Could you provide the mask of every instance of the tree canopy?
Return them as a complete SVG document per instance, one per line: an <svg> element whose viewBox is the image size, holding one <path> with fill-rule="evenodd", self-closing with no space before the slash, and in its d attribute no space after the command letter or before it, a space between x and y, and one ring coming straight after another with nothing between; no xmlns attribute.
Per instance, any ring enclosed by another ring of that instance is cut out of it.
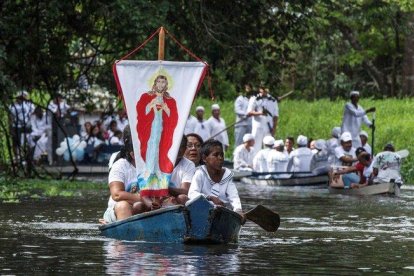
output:
<svg viewBox="0 0 414 276"><path fill-rule="evenodd" d="M3 101L7 102L12 92L18 89L36 90L52 95L72 90L78 91L78 101L88 97L88 87L95 85L116 94L111 68L113 62L140 44L159 27L163 26L182 43L211 65L213 76L213 88L217 96L231 99L244 83L266 83L272 92L277 93L295 89L301 98L316 99L323 97L335 98L352 89L362 90L375 97L396 97L413 95L411 77L414 73L414 65L409 61L413 46L408 42L413 40L414 6L410 0L296 1L274 1L266 0L236 1L201 0L191 1L136 1L120 0L108 1L76 0L60 1L6 0L1 3L0 18L0 84ZM175 43L166 41L166 60L191 60ZM136 59L156 59L157 42L152 42L136 55Z"/></svg>

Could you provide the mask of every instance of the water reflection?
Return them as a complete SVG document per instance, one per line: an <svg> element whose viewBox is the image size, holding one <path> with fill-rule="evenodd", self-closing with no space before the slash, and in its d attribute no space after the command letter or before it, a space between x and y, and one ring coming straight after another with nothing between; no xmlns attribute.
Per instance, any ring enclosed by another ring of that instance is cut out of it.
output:
<svg viewBox="0 0 414 276"><path fill-rule="evenodd" d="M268 233L249 221L241 230L239 245L203 246L114 241L100 236L97 221L106 205L107 196L92 194L93 201L80 198L64 199L30 200L17 204L0 204L0 274L97 274L115 274L119 275L140 274L186 274L190 275L207 274L267 275L282 274L342 274L350 275L375 272L386 273L413 274L414 268L414 191L403 191L401 198L385 197L354 197L330 195L323 189L308 189L249 186L240 185L239 189L244 209L248 210L260 203L280 213L281 225L277 233Z"/></svg>
<svg viewBox="0 0 414 276"><path fill-rule="evenodd" d="M165 244L119 241L112 240L104 242L103 246L105 254L105 272L108 274L115 274L142 275L153 274L157 275L174 274L198 275L201 274L223 274L236 273L240 269L237 245L230 245L226 246L220 245L203 245Z"/></svg>

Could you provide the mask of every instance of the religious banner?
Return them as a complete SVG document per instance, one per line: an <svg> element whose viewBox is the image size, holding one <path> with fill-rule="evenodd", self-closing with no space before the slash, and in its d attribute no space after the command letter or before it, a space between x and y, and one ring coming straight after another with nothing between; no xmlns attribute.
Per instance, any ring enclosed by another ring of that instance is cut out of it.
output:
<svg viewBox="0 0 414 276"><path fill-rule="evenodd" d="M168 196L168 185L183 135L185 126L194 97L204 78L207 65L201 62L150 61L121 60L114 65L114 73L118 88L122 92L124 103L126 108L133 141L135 160L141 196L159 197Z"/></svg>

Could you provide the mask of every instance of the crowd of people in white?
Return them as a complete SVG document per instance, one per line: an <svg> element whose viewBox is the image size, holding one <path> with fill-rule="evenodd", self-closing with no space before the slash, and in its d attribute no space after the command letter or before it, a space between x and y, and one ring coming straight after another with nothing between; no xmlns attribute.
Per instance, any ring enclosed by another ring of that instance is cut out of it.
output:
<svg viewBox="0 0 414 276"><path fill-rule="evenodd" d="M233 166L235 170L262 173L269 173L266 177L291 177L291 173L300 174L307 174L311 173L314 175L327 174L333 170L338 174L343 174L344 186L350 187L354 184L367 184L369 177L363 177L370 173L377 176L379 167L387 168L387 173L382 172L378 178L382 181L402 181L399 173L401 161L396 154L392 153L395 149L391 144L383 149L388 153L387 158L378 159L372 156L372 149L368 142L369 134L361 128L362 123L374 130L374 125L368 118L367 114L375 111L375 107L365 110L358 104L360 95L358 91L350 91L350 102L345 104L342 122L341 126L334 127L331 132L331 138L314 140L300 134L296 139L296 147L294 137L288 137L284 140L275 140L274 136L278 121L278 100L268 94L267 90L263 87L259 88L258 94L249 98L245 96L252 90L248 84L245 88L246 94L241 94L234 103L234 110L236 114L235 133L235 149L233 153ZM229 143L226 124L220 116L220 108L216 103L212 108L212 116L205 122L203 118L204 109L201 105L196 108L197 117L189 116L184 134L197 133L205 140L211 138L219 140L228 148Z"/></svg>
<svg viewBox="0 0 414 276"><path fill-rule="evenodd" d="M399 172L401 162L398 156L390 155L381 159L373 158L371 147L368 143L369 134L361 128L362 123L374 130L374 125L366 115L371 112L375 112L375 108L363 109L358 103L360 95L358 91L350 91L350 102L345 104L342 125L332 129L331 138L325 140L321 139L313 140L303 135L299 135L296 139L296 146L294 137L287 137L283 140L274 140L279 115L278 99L271 96L265 87L260 86L257 94L252 94L252 89L250 85L245 85L245 93L240 94L234 102L234 111L236 115L236 122L228 127L234 126L235 132L234 169L241 171L252 171L260 173L272 173L279 177L290 176L290 172L301 173L326 174L333 168L342 167L350 167L346 174L342 171L345 186L350 186L350 183L361 182L365 181L363 175L375 170L375 166L385 166L398 172L389 177L383 176L383 179L402 181ZM61 95L57 95L45 110L39 107L35 107L29 99L29 94L25 91L20 91L15 101L10 107L10 122L14 154L18 156L23 144L27 144L32 150L33 158L36 162L46 155L50 164L54 162L52 149L57 149L56 145L64 140L64 136L58 132L57 121L63 124L74 111L66 102ZM80 135L82 140L87 143L85 150L85 160L96 161L103 146L121 146L123 142L122 135L124 127L129 123L125 112L121 111L113 114L108 114L93 122L87 121L72 133ZM190 115L185 126L184 135L195 133L201 137L202 141L206 141L212 138L221 142L225 152L230 146L226 123L221 116L219 104L212 104L211 109L211 115L206 121L204 118L205 110L203 106L197 106L195 116ZM387 151L394 152L393 145L387 145ZM364 162L368 159L368 165L358 166ZM362 157L357 155L363 151ZM351 181L346 180L350 175ZM385 164L376 164L381 161ZM354 175L355 171L359 181Z"/></svg>
<svg viewBox="0 0 414 276"><path fill-rule="evenodd" d="M76 120L71 123L71 118L76 118L78 112L68 105L61 95L57 95L49 104L46 109L35 105L31 102L27 91L20 91L16 97L16 100L9 106L10 116L10 123L14 154L18 157L23 149L29 148L31 152L33 160L38 163L44 155L50 165L57 159L52 150L56 149L58 144L65 140L65 136L61 129L62 128L66 130L68 137L75 135L79 135L87 144L85 151L85 160L90 161L95 161L103 145L112 146L119 146L123 144L122 136L122 132L125 126L128 125L128 120L125 112L121 111L113 114L106 114L94 122L86 121L81 127Z"/></svg>

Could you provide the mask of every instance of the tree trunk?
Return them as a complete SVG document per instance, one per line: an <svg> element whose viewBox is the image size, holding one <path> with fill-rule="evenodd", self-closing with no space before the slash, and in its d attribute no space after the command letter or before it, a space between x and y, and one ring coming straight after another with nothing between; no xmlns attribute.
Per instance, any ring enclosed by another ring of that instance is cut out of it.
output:
<svg viewBox="0 0 414 276"><path fill-rule="evenodd" d="M412 31L406 37L404 48L403 67L403 74L402 87L404 96L414 96L414 30L414 12L409 16L408 29Z"/></svg>

